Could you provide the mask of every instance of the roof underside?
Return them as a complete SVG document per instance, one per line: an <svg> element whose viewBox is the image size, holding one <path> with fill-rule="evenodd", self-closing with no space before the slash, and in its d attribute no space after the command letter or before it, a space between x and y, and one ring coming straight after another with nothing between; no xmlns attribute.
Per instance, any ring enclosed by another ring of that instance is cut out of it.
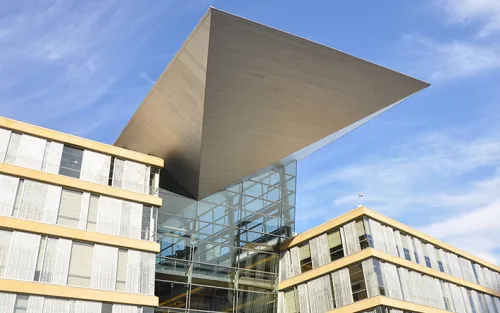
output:
<svg viewBox="0 0 500 313"><path fill-rule="evenodd" d="M330 48L214 9L210 9L165 70L117 140L115 145L165 159L165 168L195 199L200 199L264 169L287 160L302 157L322 147L347 131L388 108L399 101L428 86L426 83Z"/></svg>

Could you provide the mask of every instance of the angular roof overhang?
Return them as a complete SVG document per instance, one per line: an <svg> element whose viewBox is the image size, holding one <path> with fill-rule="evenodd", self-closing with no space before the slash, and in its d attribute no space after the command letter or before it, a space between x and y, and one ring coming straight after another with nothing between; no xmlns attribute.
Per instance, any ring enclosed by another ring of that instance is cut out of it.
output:
<svg viewBox="0 0 500 313"><path fill-rule="evenodd" d="M200 199L269 167L306 156L427 86L424 82L339 51L245 19L210 8L162 74L118 138L114 145L165 159L165 168L195 199Z"/></svg>

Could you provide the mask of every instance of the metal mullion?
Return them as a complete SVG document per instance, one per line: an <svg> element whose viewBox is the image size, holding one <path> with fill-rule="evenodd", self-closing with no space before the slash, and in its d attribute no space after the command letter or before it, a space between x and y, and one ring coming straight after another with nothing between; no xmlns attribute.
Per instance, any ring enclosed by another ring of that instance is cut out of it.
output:
<svg viewBox="0 0 500 313"><path fill-rule="evenodd" d="M284 236L275 235L273 234L264 232L256 231L250 230L252 229L238 228L237 227L235 228L230 229L227 231L234 230L240 230L243 232L247 233L249 232L264 235L268 235L274 238L284 238ZM214 234L211 236L208 237L214 237L222 239L226 237L222 236L218 236ZM210 242L212 242L205 239L198 239L198 241Z"/></svg>
<svg viewBox="0 0 500 313"><path fill-rule="evenodd" d="M194 219L194 221L199 222L210 224L214 224L221 227L229 229L240 229L245 231L252 230L251 228L243 228L234 226L230 226L222 224L214 223L207 222L202 220ZM258 214L258 212L257 215L259 215L259 219L261 217L265 218L269 218L269 220L274 219L280 220L280 218L269 215L262 215ZM262 234L267 235L273 235L271 234L266 232L254 231L253 232ZM208 227L208 225L201 228L198 230L203 230L204 228ZM254 213L256 212L249 211L245 211L248 212ZM217 234L212 234L212 236L216 236L216 235ZM223 237L221 236L217 236L218 237Z"/></svg>
<svg viewBox="0 0 500 313"><path fill-rule="evenodd" d="M253 250L241 247L234 246L223 244L221 244L217 243L216 245L224 246L227 247L240 249L245 251L254 252L260 252L271 255L275 255L275 253L267 252L269 251L257 250ZM213 242L209 241L199 240L197 240L195 241L208 243L210 244L214 244Z"/></svg>
<svg viewBox="0 0 500 313"><path fill-rule="evenodd" d="M197 202L210 205L221 206L227 207L230 205L225 205L222 203L218 203L212 202L209 200L204 199ZM220 191L223 192L228 193L234 196L239 196L243 195L241 193L237 193L232 191ZM229 203L226 198L226 201L225 199L224 203Z"/></svg>

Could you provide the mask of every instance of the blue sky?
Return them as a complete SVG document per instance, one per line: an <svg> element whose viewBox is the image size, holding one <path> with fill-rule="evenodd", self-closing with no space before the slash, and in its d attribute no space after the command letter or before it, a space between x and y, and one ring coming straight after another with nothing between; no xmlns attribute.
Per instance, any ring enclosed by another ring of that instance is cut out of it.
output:
<svg viewBox="0 0 500 313"><path fill-rule="evenodd" d="M355 208L359 191L364 193L363 204L495 263L500 264L500 102L500 4L499 0L349 1L211 1L207 0L117 1L12 1L0 0L0 115L112 144L127 121L184 40L210 5L344 51L430 82L432 86L393 109L300 162L298 170L297 230L302 231Z"/></svg>

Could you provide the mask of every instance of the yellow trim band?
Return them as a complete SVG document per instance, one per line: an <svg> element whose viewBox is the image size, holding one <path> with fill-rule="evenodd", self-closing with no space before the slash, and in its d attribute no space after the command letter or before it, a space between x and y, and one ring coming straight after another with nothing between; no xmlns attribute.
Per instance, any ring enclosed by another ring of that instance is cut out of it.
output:
<svg viewBox="0 0 500 313"><path fill-rule="evenodd" d="M378 221L391 226L406 233L439 247L482 265L487 267L497 272L500 272L500 267L488 262L468 253L458 249L446 243L439 240L433 238L425 234L406 225L382 215L381 214L367 208L363 208L365 209L365 215Z"/></svg>
<svg viewBox="0 0 500 313"><path fill-rule="evenodd" d="M365 216L383 223L441 248L482 265L500 273L500 267L479 258L456 248L439 240L433 238L421 232L401 223L380 214L365 207L359 207L355 209L305 232L287 240L280 245L280 250L283 251L300 244L339 226L347 223L355 219Z"/></svg>
<svg viewBox="0 0 500 313"><path fill-rule="evenodd" d="M156 242L123 237L76 229L60 226L25 220L9 217L0 216L0 229L8 229L39 234L43 235L52 236L80 241L88 242L138 250L154 253L160 252L160 245Z"/></svg>
<svg viewBox="0 0 500 313"><path fill-rule="evenodd" d="M6 292L45 296L52 297L66 298L117 303L124 304L146 306L150 306L154 307L158 306L159 300L156 296L129 293L113 291L109 291L77 287L56 285L34 282L21 281L5 279L0 279L0 290Z"/></svg>
<svg viewBox="0 0 500 313"><path fill-rule="evenodd" d="M390 298L383 296L378 296L376 297L370 298L362 300L346 306L329 311L328 313L353 313L360 312L372 309L377 307L382 306L398 309L405 311L420 313L449 313L450 311L440 309L418 304L408 302Z"/></svg>
<svg viewBox="0 0 500 313"><path fill-rule="evenodd" d="M372 251L374 249L368 248L370 249L364 249L359 252L349 256L344 257L315 269L302 273L296 276L281 282L278 285L278 290L283 290L288 288L313 279L333 272L339 269L344 268L350 265L364 260L369 258L373 256Z"/></svg>
<svg viewBox="0 0 500 313"><path fill-rule="evenodd" d="M11 130L59 142L68 144L90 150L124 158L130 160L159 167L163 167L164 163L163 159L114 146L75 136L60 132L37 126L6 118L4 117L0 117L0 127Z"/></svg>
<svg viewBox="0 0 500 313"><path fill-rule="evenodd" d="M93 183L70 177L40 171L0 162L0 172L8 175L15 176L61 186L97 194L104 195L145 204L149 204L160 208L162 204L162 198L151 195L138 193L105 185Z"/></svg>
<svg viewBox="0 0 500 313"><path fill-rule="evenodd" d="M367 248L355 254L343 258L318 268L301 274L297 276L279 283L278 290L282 290L310 280L327 274L350 265L372 257L399 266L430 276L465 287L484 293L498 297L500 297L500 292L479 285L441 272L406 260L371 248Z"/></svg>
<svg viewBox="0 0 500 313"><path fill-rule="evenodd" d="M288 249L301 243L309 240L324 233L325 233L334 228L349 222L361 216L365 215L366 211L364 207L360 207L337 217L320 225L306 231L281 243L280 250L283 251Z"/></svg>

